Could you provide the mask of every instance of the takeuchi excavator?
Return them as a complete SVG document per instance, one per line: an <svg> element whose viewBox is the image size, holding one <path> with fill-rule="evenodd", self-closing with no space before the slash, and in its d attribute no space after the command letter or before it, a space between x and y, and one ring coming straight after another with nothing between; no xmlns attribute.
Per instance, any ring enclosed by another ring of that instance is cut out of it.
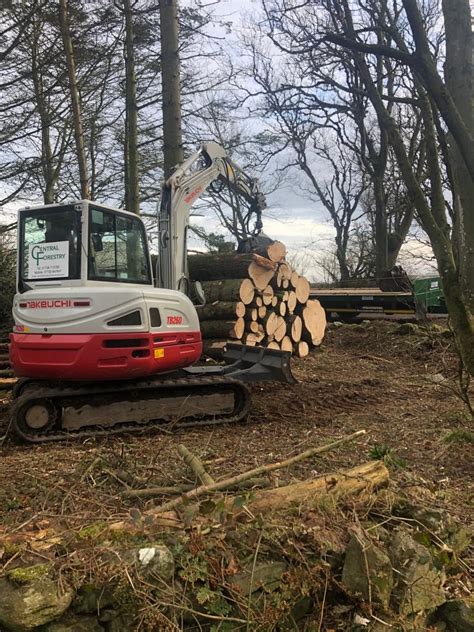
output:
<svg viewBox="0 0 474 632"><path fill-rule="evenodd" d="M18 436L27 441L38 442L140 430L165 423L178 426L235 422L245 419L251 403L246 382L270 380L291 382L290 353L229 344L225 365L199 365L202 345L198 316L190 296L204 298L198 284L193 289L187 270L187 237L191 207L208 187L220 182L246 203L246 221L256 221L250 240L258 238L265 201L254 179L248 177L216 143L207 143L185 161L164 184L158 218L159 246L155 288L145 226L137 215L86 200L21 209L18 214L17 292L13 304L14 330L10 335L10 357L16 375L21 378L15 387L11 423Z"/></svg>

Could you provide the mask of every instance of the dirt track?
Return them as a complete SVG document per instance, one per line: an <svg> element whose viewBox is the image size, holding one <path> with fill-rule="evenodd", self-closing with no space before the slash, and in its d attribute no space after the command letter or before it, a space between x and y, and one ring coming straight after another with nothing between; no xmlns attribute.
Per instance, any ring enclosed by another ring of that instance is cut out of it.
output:
<svg viewBox="0 0 474 632"><path fill-rule="evenodd" d="M392 477L403 486L424 484L432 491L432 504L446 509L467 524L473 496L472 465L474 445L464 437L460 442L446 443L445 436L455 430L469 430L469 425L462 402L450 389L454 381L440 385L433 382L433 375L455 376L457 365L449 340L439 335L397 336L395 323L375 322L368 324L331 328L321 349L309 357L294 363L294 371L300 383L291 387L270 384L253 387L254 409L248 423L227 427L194 429L169 435L161 433L45 445L37 447L10 442L0 447L2 485L0 491L1 529L8 532L25 523L33 529L58 520L65 526L78 527L100 519L109 519L122 513L141 501L125 501L120 497L125 485L119 479L124 478L134 486L169 485L189 481L187 468L176 454L175 445L182 442L209 463L208 470L216 478L245 470L256 465L282 459L312 446L322 444L351 431L365 428L368 434L360 440L324 457L302 462L290 470L277 473L281 480L323 473L362 462L377 453L391 451ZM5 408L2 421L8 420Z"/></svg>

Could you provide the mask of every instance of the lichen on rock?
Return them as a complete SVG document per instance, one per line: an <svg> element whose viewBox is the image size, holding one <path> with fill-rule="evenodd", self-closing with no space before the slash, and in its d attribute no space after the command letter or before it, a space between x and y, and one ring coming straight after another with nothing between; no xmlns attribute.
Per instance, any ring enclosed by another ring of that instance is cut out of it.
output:
<svg viewBox="0 0 474 632"><path fill-rule="evenodd" d="M364 534L359 533L352 536L347 549L343 569L342 580L349 592L360 595L366 600L370 600L379 603L386 608L388 607L394 582L392 566L389 556L382 547L376 544Z"/></svg>
<svg viewBox="0 0 474 632"><path fill-rule="evenodd" d="M397 579L393 594L393 605L400 614L408 615L414 613L433 610L447 599L443 589L444 579L444 574L437 569L434 565L432 556L428 548L416 541L407 529L401 528L394 533L390 552Z"/></svg>
<svg viewBox="0 0 474 632"><path fill-rule="evenodd" d="M68 587L61 591L58 587L56 582L48 577L44 568L37 568L45 565L38 565L21 569L16 569L12 579L12 571L10 571L9 576L0 578L0 629L4 629L9 632L27 632L48 623L61 616L68 608L73 600L74 591ZM20 584L18 578L22 579Z"/></svg>

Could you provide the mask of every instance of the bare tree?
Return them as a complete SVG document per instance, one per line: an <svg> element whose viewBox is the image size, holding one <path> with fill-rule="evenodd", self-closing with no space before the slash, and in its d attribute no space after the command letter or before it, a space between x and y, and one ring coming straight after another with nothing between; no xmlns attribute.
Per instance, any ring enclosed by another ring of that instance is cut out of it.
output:
<svg viewBox="0 0 474 632"><path fill-rule="evenodd" d="M395 39L396 48L362 42L358 27L354 23L354 15L347 1L343 0L342 5L343 10L339 24L339 34L327 33L326 38L354 51L354 55L367 93L376 112L380 127L386 130L406 185L408 193L415 205L419 219L429 238L438 263L446 300L457 342L465 365L470 373L474 375L474 317L472 309L474 289L468 282L473 275L466 270L466 249L472 241L472 234L467 234L465 229L473 224L465 221L465 216L472 217L472 199L469 209L462 207L458 182L454 186L453 196L456 201L453 210L454 234L451 228L449 212L444 196L442 158L450 160L442 150L443 137L437 124L438 111L446 123L458 150L468 182L472 187L472 174L470 162L472 147L466 147L465 139L470 137L467 122L467 115L464 119L456 108L453 96L438 74L432 52L429 46L425 21L415 1L402 0L411 29L415 50L410 52L410 44L400 30L396 31L396 16L391 17L392 32L398 33ZM382 56L399 59L413 71L412 80L421 114L426 148L427 183L429 187L428 197L410 160L400 127L392 116L377 89L370 65L370 55ZM471 28L471 12L463 11L465 28ZM456 47L456 40L447 38L447 48ZM334 2L327 2L328 9L335 10ZM468 136L459 139L461 127ZM472 115L473 101L471 97L468 112ZM382 26L375 22L377 29ZM470 67L472 75L472 60Z"/></svg>
<svg viewBox="0 0 474 632"><path fill-rule="evenodd" d="M246 42L251 55L251 75L257 86L253 93L260 101L260 110L277 143L284 150L292 146L291 138L297 126L294 121L315 139L313 153L321 150L317 145L317 130L324 129L337 136L345 158L350 157L364 175L364 199L372 205L358 210L368 212L374 232L375 272L379 278L393 265L413 218L413 205L394 204L390 196L397 164L390 152L390 144L386 131L378 125L377 116L366 93L354 55L335 45L312 45L317 38L318 9L311 3L298 4L282 1L264 3L266 19ZM377 76L376 87L392 115L405 120L405 135L409 141L412 160L423 170L419 120L413 114L412 99L407 89L401 67L390 60L374 60L373 71ZM274 65L272 51L261 44L265 34L269 35L273 47L280 53L280 64ZM327 25L336 28L337 10L326 16ZM375 36L382 42L386 36L379 30ZM280 118L284 121L286 133L282 132ZM299 165L306 174L308 167ZM322 175L319 171L316 178L321 180Z"/></svg>
<svg viewBox="0 0 474 632"><path fill-rule="evenodd" d="M61 32L67 66L69 82L69 90L71 99L73 124L77 157L80 179L80 185L81 197L84 199L90 199L90 192L88 170L83 129L83 119L80 96L77 79L76 70L76 65L73 44L69 26L68 9L67 0L59 0L59 17L61 28Z"/></svg>
<svg viewBox="0 0 474 632"><path fill-rule="evenodd" d="M161 61L162 67L162 86L163 98L162 102L163 114L163 138L164 172L165 179L170 176L174 167L183 161L182 125L181 120L181 102L179 44L178 31L179 27L178 18L178 9L176 0L160 0Z"/></svg>

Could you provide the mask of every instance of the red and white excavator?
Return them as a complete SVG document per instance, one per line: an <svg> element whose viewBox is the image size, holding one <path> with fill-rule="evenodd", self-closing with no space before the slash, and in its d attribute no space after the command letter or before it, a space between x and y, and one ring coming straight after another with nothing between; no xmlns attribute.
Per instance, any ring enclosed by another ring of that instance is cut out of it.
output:
<svg viewBox="0 0 474 632"><path fill-rule="evenodd" d="M19 210L18 218L18 246L17 289L13 304L14 330L10 337L10 357L16 376L22 377L14 391L11 422L15 431L24 441L37 442L139 430L166 422L181 426L232 422L244 419L249 409L249 392L243 382L270 380L293 382L289 353L239 345L228 345L226 365L194 366L201 356L202 346L198 315L189 295L192 289L187 270L187 238L190 208L209 186L220 181L248 204L247 219L256 218L255 236L261 231L261 212L266 203L255 182L234 164L219 145L209 142L179 166L163 187L159 216L158 287L154 286L147 236L142 220L134 214L85 200ZM193 294L201 295L197 286Z"/></svg>

